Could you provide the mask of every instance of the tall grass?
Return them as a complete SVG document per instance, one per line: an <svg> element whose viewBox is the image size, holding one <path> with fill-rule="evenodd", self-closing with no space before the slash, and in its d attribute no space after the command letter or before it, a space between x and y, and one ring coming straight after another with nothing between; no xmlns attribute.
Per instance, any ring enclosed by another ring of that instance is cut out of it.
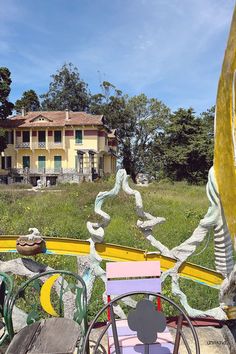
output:
<svg viewBox="0 0 236 354"><path fill-rule="evenodd" d="M30 227L35 227L39 229L42 235L54 237L71 237L81 239L89 239L89 234L86 228L86 222L99 219L94 213L94 202L98 192L111 189L114 184L114 179L92 183L83 183L79 185L61 185L57 191L31 192L22 189L20 190L0 188L0 207L1 213L0 234L14 235L27 234ZM208 202L205 193L205 188L201 186L190 186L182 182L173 184L169 183L153 183L146 187L138 187L131 184L131 187L138 189L141 193L143 198L144 210L155 216L161 216L166 218L166 222L155 227L153 233L157 239L170 248L178 245L189 237L207 210ZM134 198L121 192L117 197L106 201L103 208L111 217L111 221L105 231L105 242L119 244L149 250L154 250L146 240L136 226L137 219ZM191 305L200 308L209 308L217 305L217 291L186 280L181 280L181 285L190 300ZM198 256L192 256L189 260L197 264L211 268L214 266L213 238L210 234L210 241L206 250ZM74 257L57 257L39 256L37 259L46 261L56 268L70 268L74 270L76 266ZM93 314L99 303L103 286L101 283L95 287L90 313ZM163 292L170 296L170 289L168 282ZM204 243L198 250L204 248Z"/></svg>

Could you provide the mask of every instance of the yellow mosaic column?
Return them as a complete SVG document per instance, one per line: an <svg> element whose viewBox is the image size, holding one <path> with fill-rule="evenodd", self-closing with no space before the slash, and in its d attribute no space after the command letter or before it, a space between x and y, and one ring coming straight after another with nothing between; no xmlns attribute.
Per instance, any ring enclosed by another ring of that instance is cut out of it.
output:
<svg viewBox="0 0 236 354"><path fill-rule="evenodd" d="M236 137L235 130L236 129L235 106L236 101L235 97L236 65L236 7L235 7L229 36L218 87L216 107L215 134L214 163L214 167L218 188L224 211L227 223L232 239L234 239L236 235L236 156L235 158L236 150L235 141Z"/></svg>

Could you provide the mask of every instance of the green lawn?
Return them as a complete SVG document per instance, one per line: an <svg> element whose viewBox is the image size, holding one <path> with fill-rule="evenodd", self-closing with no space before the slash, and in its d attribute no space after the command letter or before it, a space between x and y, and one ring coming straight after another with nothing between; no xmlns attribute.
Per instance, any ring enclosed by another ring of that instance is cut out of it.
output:
<svg viewBox="0 0 236 354"><path fill-rule="evenodd" d="M9 190L4 186L0 186L0 201L1 215L0 234L28 234L28 227L35 227L39 229L42 235L54 237L70 237L82 239L90 238L85 225L87 221L98 220L93 211L95 198L98 192L111 189L114 184L114 179L93 183L83 183L79 185L62 185L59 192L34 193L23 190ZM168 183L154 183L146 187L138 187L130 183L132 187L138 189L143 197L144 210L155 216L161 216L166 218L166 222L154 228L153 235L170 248L176 246L191 236L192 232L207 211L208 203L205 193L205 188L200 186L190 186L183 182L174 184ZM126 195L122 192L119 196L104 203L104 210L111 215L111 221L105 232L105 242L120 244L149 250L153 250L140 231L136 228L137 216L135 210L134 197ZM190 304L198 308L208 308L217 306L218 291L183 279L181 285L188 295ZM45 260L52 266L56 268L69 268L74 271L76 266L74 257L52 256L37 256L40 261ZM188 260L213 269L214 263L213 240L212 235L208 248L200 256L193 256ZM101 291L102 285L98 283L95 288L95 292L91 306L91 315L97 308L97 298ZM168 282L164 288L164 293L170 294ZM198 250L204 248L204 243ZM8 259L14 255L8 255Z"/></svg>

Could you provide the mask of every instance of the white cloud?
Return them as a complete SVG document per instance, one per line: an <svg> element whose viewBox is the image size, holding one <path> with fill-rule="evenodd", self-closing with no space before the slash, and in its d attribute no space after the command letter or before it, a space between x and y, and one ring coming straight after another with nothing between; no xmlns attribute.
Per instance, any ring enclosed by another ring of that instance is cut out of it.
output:
<svg viewBox="0 0 236 354"><path fill-rule="evenodd" d="M187 67L191 65L192 60L196 61L208 47L211 40L217 40L217 36L228 28L230 22L232 7L219 1L206 0L177 1L173 0L168 2L156 1L148 1L149 7L144 14L140 13L135 22L127 23L125 18L121 25L115 28L110 28L102 40L97 42L91 41L83 51L83 47L75 56L79 60L88 60L88 63L100 65L104 62L103 69L114 77L118 76L121 82L127 81L134 86L143 86L151 84L161 76L164 77L165 73L172 72L182 67L187 63Z"/></svg>
<svg viewBox="0 0 236 354"><path fill-rule="evenodd" d="M12 67L15 83L19 88L21 83L25 85L33 85L29 88L45 86L46 91L51 75L66 61L70 61L79 67L82 78L88 81L90 88L96 87L99 80L97 72L99 69L102 76L124 90L128 90L131 95L143 91L153 96L162 94L170 96L170 102L174 102L189 92L190 99L186 96L186 105L196 91L195 102L198 106L206 101L207 90L214 90L216 86L225 46L234 4L234 0L115 0L111 2L107 0L100 0L91 4L82 1L74 4L75 8L68 8L66 0L62 0L53 16L47 7L49 3L36 1L28 8L26 0L0 0L0 51L1 59L7 60ZM20 32L23 28L28 38ZM214 81L210 88L207 82ZM216 94L209 92L207 97ZM35 3L35 8L36 14L32 12ZM206 87L205 93L200 87ZM66 7L60 8L61 3Z"/></svg>

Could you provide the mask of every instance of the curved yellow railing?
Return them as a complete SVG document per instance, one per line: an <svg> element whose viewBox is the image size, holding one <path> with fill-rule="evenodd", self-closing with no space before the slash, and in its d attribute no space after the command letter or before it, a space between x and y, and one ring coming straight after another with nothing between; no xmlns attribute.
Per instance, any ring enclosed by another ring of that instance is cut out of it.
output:
<svg viewBox="0 0 236 354"><path fill-rule="evenodd" d="M104 260L119 261L135 261L156 260L160 261L162 271L172 268L176 262L174 259L163 256L155 252L149 253L143 250L112 244L96 244L96 249L98 253ZM90 245L88 241L68 238L49 238L45 238L47 249L47 254L69 255L76 256L89 254L90 250ZM220 273L191 263L186 262L181 267L180 272L180 276L212 287L217 287L222 283L223 277ZM0 252L16 252L16 240L19 236L0 236Z"/></svg>

